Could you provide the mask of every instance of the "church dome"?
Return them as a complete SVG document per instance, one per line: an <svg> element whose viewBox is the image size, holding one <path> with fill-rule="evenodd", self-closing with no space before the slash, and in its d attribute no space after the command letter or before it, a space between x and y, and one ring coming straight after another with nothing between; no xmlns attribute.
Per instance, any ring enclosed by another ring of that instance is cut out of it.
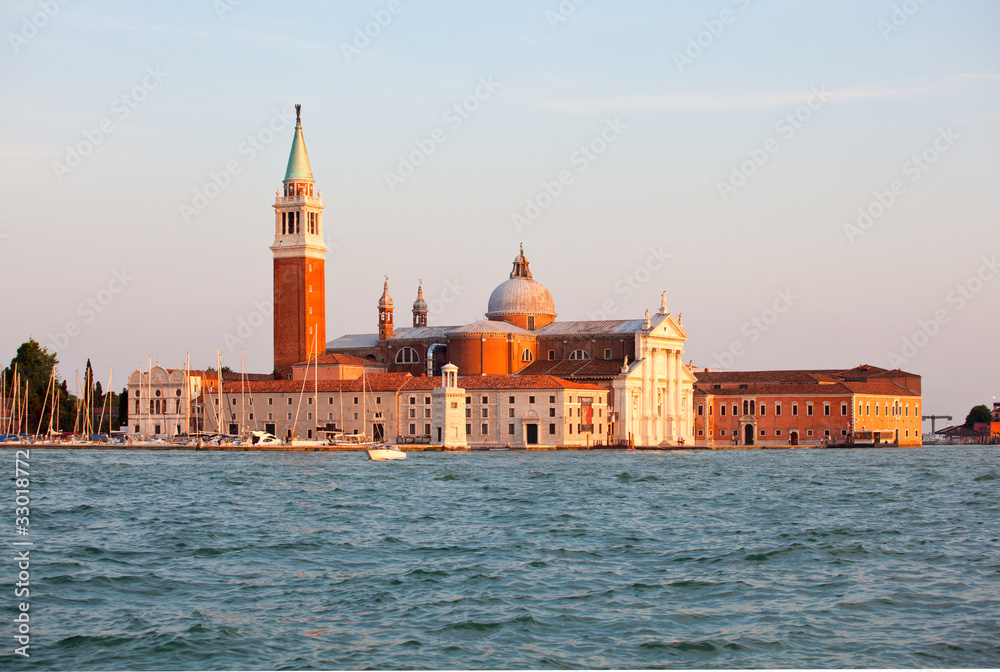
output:
<svg viewBox="0 0 1000 672"><path fill-rule="evenodd" d="M509 279L498 286L491 294L488 305L487 318L504 320L516 316L556 316L553 299L549 291L540 283L532 279L527 260L523 254L523 248L514 261L514 266Z"/></svg>

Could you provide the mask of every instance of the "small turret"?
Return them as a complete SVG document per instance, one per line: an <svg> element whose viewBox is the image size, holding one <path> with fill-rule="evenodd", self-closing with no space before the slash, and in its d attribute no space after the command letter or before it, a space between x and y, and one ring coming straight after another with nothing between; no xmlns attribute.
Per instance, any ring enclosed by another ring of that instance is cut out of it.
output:
<svg viewBox="0 0 1000 672"><path fill-rule="evenodd" d="M416 300L414 301L412 309L413 317L413 327L427 327L427 318L428 306L424 298L422 290L422 281L418 286L418 295Z"/></svg>

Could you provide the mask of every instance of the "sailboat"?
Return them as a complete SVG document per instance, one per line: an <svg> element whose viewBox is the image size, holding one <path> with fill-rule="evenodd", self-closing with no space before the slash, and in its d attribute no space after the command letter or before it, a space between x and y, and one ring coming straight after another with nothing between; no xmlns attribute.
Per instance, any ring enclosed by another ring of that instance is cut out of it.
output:
<svg viewBox="0 0 1000 672"><path fill-rule="evenodd" d="M369 460L378 461L398 460L406 458L406 453L396 445L392 444L370 444L366 450ZM364 369L362 372L362 392L364 425L367 429L366 383Z"/></svg>

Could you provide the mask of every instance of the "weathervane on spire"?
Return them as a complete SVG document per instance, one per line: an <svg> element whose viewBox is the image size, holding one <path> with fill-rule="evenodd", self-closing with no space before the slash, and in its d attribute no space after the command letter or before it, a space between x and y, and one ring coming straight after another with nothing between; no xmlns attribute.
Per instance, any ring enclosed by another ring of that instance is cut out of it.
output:
<svg viewBox="0 0 1000 672"><path fill-rule="evenodd" d="M300 125L300 118L301 104L297 104L295 105L296 113L296 121L297 125Z"/></svg>
<svg viewBox="0 0 1000 672"><path fill-rule="evenodd" d="M523 242L521 242L520 245L520 253L523 257Z"/></svg>

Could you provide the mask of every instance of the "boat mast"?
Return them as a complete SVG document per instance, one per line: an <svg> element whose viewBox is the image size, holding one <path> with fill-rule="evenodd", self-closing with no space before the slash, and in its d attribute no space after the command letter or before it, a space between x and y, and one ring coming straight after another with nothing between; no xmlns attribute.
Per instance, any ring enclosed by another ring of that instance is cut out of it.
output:
<svg viewBox="0 0 1000 672"><path fill-rule="evenodd" d="M223 389L221 357L221 348L217 346L217 365L218 391L218 400L217 419L218 433L222 434Z"/></svg>

